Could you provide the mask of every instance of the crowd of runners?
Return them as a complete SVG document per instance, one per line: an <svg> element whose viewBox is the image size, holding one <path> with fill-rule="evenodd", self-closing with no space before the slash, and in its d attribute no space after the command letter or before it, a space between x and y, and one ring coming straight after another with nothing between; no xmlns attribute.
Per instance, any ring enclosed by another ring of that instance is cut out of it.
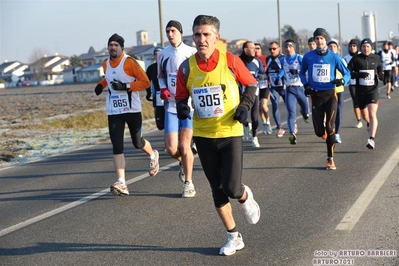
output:
<svg viewBox="0 0 399 266"><path fill-rule="evenodd" d="M352 100L355 117L354 127L361 128L365 122L369 136L365 146L370 149L376 148L375 139L378 125L377 112L379 104L379 79L386 87L386 98L391 99L391 93L398 85L398 46L394 49L391 42L385 42L380 53L369 38L349 40L348 54L343 59L339 55L340 45L337 39L331 38L325 28L317 28L308 42L309 51L302 55L297 53L297 43L291 39L284 40L282 47L275 41L262 45L253 41L244 42L240 56L217 49L217 44L220 39L220 21L214 16L198 15L192 24L192 34L195 47L188 46L182 42L183 27L179 21L172 20L167 23L165 30L170 45L165 48L159 47L154 48L154 62L145 72L134 59L124 52L124 38L115 33L108 40L109 59L103 62L105 77L94 89L97 96L106 89L106 106L113 157L117 181L111 185L110 191L117 195L130 195L125 179L124 136L125 123L129 127L132 143L136 149L141 149L149 158L149 175L154 176L159 172L159 153L142 135L141 105L139 91L147 90L147 100L152 101L157 128L164 133L165 152L179 162L178 178L182 183L182 198L194 197L196 193L193 182L193 163L197 153L212 192L214 206L227 232L227 244L220 249L220 255L231 255L245 246L234 219L229 199L236 199L250 224L256 224L260 218L260 209L250 188L242 183L243 161L243 141L250 140L254 149L261 148L258 139L258 132L270 135L274 133L279 139L288 131L287 145L300 145L296 116L297 104L304 122L312 123L315 135L326 141L326 170L336 170L334 155L335 144L346 141L340 133L342 120L343 92L348 86ZM279 109L286 107L287 117L283 118ZM270 55L265 55L261 50L267 46ZM273 130L271 123L271 115L276 123ZM286 120L287 128L282 127ZM268 107L270 100L271 114Z"/></svg>

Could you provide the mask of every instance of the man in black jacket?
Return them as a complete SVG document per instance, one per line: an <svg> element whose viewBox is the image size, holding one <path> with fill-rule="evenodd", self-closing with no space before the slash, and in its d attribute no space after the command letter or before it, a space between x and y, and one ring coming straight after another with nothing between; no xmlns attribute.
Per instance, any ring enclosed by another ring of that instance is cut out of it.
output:
<svg viewBox="0 0 399 266"><path fill-rule="evenodd" d="M356 78L356 98L364 120L365 120L369 123L368 131L370 135L366 145L367 148L371 149L375 149L375 142L374 140L378 125L377 113L379 102L379 98L378 79L383 80L382 64L378 55L372 53L373 47L371 40L367 37L361 41L361 53L353 57L349 63L348 67L351 72L351 78Z"/></svg>
<svg viewBox="0 0 399 266"><path fill-rule="evenodd" d="M151 87L147 88L146 90L147 94L146 95L146 99L153 102L153 103L156 125L159 130L163 130L164 128L164 124L165 110L163 101L160 97L160 89L157 76L157 56L158 52L162 50L163 48L158 46L156 48L155 46L153 53L155 61L155 62L148 67L146 73L148 77L151 82ZM153 98L150 97L152 96Z"/></svg>

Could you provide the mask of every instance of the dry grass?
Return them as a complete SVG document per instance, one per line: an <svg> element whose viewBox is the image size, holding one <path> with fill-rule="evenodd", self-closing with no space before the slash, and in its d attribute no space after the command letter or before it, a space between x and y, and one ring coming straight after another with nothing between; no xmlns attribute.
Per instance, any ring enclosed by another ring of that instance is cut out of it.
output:
<svg viewBox="0 0 399 266"><path fill-rule="evenodd" d="M60 136L66 132L72 130L76 132L80 132L97 131L108 127L108 121L105 106L104 95L96 96L93 91L94 89L94 84L84 84L80 85L71 85L36 88L29 88L0 90L0 161L8 161L19 155L25 154L27 150L35 148L29 142L29 140L44 138L50 134L56 136ZM154 118L153 104L145 99L145 91L141 92L142 112L143 121Z"/></svg>

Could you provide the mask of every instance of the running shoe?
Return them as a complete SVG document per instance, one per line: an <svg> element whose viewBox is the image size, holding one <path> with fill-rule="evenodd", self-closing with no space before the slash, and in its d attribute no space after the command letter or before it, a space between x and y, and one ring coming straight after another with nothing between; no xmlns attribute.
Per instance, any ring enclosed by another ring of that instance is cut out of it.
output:
<svg viewBox="0 0 399 266"><path fill-rule="evenodd" d="M260 209L258 204L254 199L253 194L251 190L248 186L244 185L247 194L247 198L245 202L243 203L239 203L244 212L246 216L247 221L251 224L255 224L259 221L260 217Z"/></svg>
<svg viewBox="0 0 399 266"><path fill-rule="evenodd" d="M398 81L395 81L393 88L394 87L399 87L399 85ZM393 90L393 89L392 88L392 90Z"/></svg>
<svg viewBox="0 0 399 266"><path fill-rule="evenodd" d="M195 143L193 141L191 148L193 155L196 155L198 153L197 148Z"/></svg>
<svg viewBox="0 0 399 266"><path fill-rule="evenodd" d="M285 132L285 131L281 126L278 130L277 128L276 135L278 137L283 137L283 136Z"/></svg>
<svg viewBox="0 0 399 266"><path fill-rule="evenodd" d="M245 140L249 140L250 138L249 133L250 129L249 131L249 126L243 126L244 128L244 135L243 139Z"/></svg>
<svg viewBox="0 0 399 266"><path fill-rule="evenodd" d="M326 161L326 170L336 170L336 167L334 161L332 157L328 157Z"/></svg>
<svg viewBox="0 0 399 266"><path fill-rule="evenodd" d="M183 190L182 197L185 198L190 198L195 196L196 194L196 193L193 183L188 182L190 181L185 181L183 185Z"/></svg>
<svg viewBox="0 0 399 266"><path fill-rule="evenodd" d="M309 114L305 114L304 116L303 114L303 118L306 123L309 123L310 122L310 118Z"/></svg>
<svg viewBox="0 0 399 266"><path fill-rule="evenodd" d="M267 134L266 129L266 125L268 124L264 123L263 124L262 129L262 133L265 134Z"/></svg>
<svg viewBox="0 0 399 266"><path fill-rule="evenodd" d="M252 147L256 148L260 148L260 145L258 141L258 139L255 135L255 137L253 137L252 142Z"/></svg>
<svg viewBox="0 0 399 266"><path fill-rule="evenodd" d="M110 188L110 192L115 195L126 196L124 195L129 195L129 190L127 186L123 183L119 181L118 181L113 184L112 184Z"/></svg>
<svg viewBox="0 0 399 266"><path fill-rule="evenodd" d="M340 136L340 134L335 134L335 142L337 143L341 143L342 142Z"/></svg>
<svg viewBox="0 0 399 266"><path fill-rule="evenodd" d="M150 176L154 176L158 173L159 169L159 154L157 150L153 150L154 154L155 154L155 158L154 159L150 159L150 167L149 174Z"/></svg>
<svg viewBox="0 0 399 266"><path fill-rule="evenodd" d="M271 124L264 124L264 130L265 134L269 134L268 135L272 134L272 129L270 125Z"/></svg>
<svg viewBox="0 0 399 266"><path fill-rule="evenodd" d="M294 133L297 134L298 132L298 126L296 121L295 124Z"/></svg>
<svg viewBox="0 0 399 266"><path fill-rule="evenodd" d="M244 244L242 236L239 232L231 232L233 233L227 232L227 236L228 240L225 246L223 246L220 250L219 254L227 256L235 254L237 250L239 250L243 249L245 245Z"/></svg>
<svg viewBox="0 0 399 266"><path fill-rule="evenodd" d="M389 93L387 93L387 99L391 99L391 97Z"/></svg>
<svg viewBox="0 0 399 266"><path fill-rule="evenodd" d="M356 123L356 128L362 128L363 126L363 125L362 121L358 121L357 125Z"/></svg>
<svg viewBox="0 0 399 266"><path fill-rule="evenodd" d="M178 176L180 181L183 183L185 183L185 176L184 169L182 163L183 162L179 162L179 172Z"/></svg>
<svg viewBox="0 0 399 266"><path fill-rule="evenodd" d="M289 138L290 144L294 145L297 144L297 138L295 134L296 133L294 133L290 135Z"/></svg>
<svg viewBox="0 0 399 266"><path fill-rule="evenodd" d="M368 139L366 146L368 149L374 149L375 147L375 141L372 139Z"/></svg>

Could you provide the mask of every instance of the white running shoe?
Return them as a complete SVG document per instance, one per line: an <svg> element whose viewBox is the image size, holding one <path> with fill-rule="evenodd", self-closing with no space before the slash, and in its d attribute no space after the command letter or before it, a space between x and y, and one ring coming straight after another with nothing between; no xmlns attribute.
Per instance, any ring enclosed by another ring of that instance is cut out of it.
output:
<svg viewBox="0 0 399 266"><path fill-rule="evenodd" d="M235 254L237 250L239 250L243 249L245 245L244 244L242 236L239 232L232 232L234 233L227 232L227 236L228 240L225 246L223 246L220 250L219 254L227 256Z"/></svg>
<svg viewBox="0 0 399 266"><path fill-rule="evenodd" d="M184 169L182 163L183 162L179 162L179 168L180 166L179 171L178 177L179 175L179 180L183 183L185 183L185 176Z"/></svg>
<svg viewBox="0 0 399 266"><path fill-rule="evenodd" d="M374 149L375 147L375 141L372 139L368 139L366 146L368 149Z"/></svg>
<svg viewBox="0 0 399 266"><path fill-rule="evenodd" d="M283 136L285 132L285 130L281 127L278 129L277 130L276 136L279 137L283 137Z"/></svg>
<svg viewBox="0 0 399 266"><path fill-rule="evenodd" d="M110 192L115 195L126 196L124 195L129 195L129 190L127 186L123 183L119 181L118 181L113 184L112 184L110 188Z"/></svg>
<svg viewBox="0 0 399 266"><path fill-rule="evenodd" d="M193 183L191 183L187 181L185 181L185 183L183 185L183 190L182 197L185 198L190 198L195 196L196 194L196 193Z"/></svg>
<svg viewBox="0 0 399 266"><path fill-rule="evenodd" d="M150 167L149 174L150 176L154 176L158 173L159 169L159 154L157 150L153 150L154 154L155 154L155 158L153 159L150 158Z"/></svg>
<svg viewBox="0 0 399 266"><path fill-rule="evenodd" d="M335 134L335 142L337 143L341 143L342 142L340 136L340 134Z"/></svg>
<svg viewBox="0 0 399 266"><path fill-rule="evenodd" d="M252 142L252 147L256 148L260 148L260 145L258 141L258 139L255 135L255 137L253 137Z"/></svg>
<svg viewBox="0 0 399 266"><path fill-rule="evenodd" d="M395 87L399 87L399 85L398 81L395 81L394 86ZM392 90L393 90L393 89L392 88Z"/></svg>
<svg viewBox="0 0 399 266"><path fill-rule="evenodd" d="M265 134L269 134L268 135L272 134L272 129L270 124L264 124L264 128Z"/></svg>
<svg viewBox="0 0 399 266"><path fill-rule="evenodd" d="M356 128L362 128L363 126L363 125L362 121L358 121L357 126L356 124Z"/></svg>
<svg viewBox="0 0 399 266"><path fill-rule="evenodd" d="M244 211L247 221L251 224L255 224L259 221L260 217L260 209L258 204L254 199L253 194L251 190L248 186L244 185L247 194L247 198L245 202L243 203L239 203Z"/></svg>

